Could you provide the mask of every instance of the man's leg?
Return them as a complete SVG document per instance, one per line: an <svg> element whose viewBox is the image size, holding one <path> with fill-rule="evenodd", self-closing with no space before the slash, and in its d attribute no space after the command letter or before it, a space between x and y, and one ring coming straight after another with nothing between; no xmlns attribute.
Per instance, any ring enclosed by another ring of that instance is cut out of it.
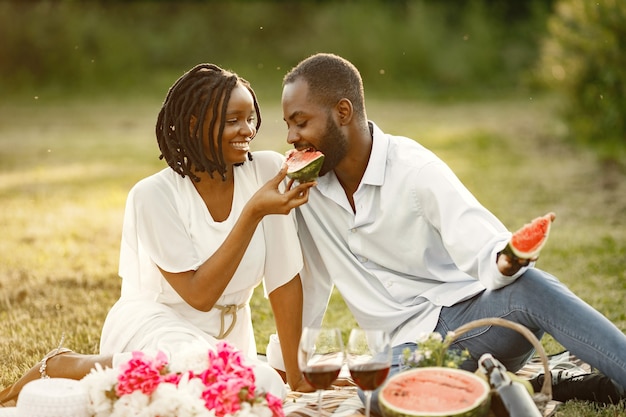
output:
<svg viewBox="0 0 626 417"><path fill-rule="evenodd" d="M497 317L509 320L523 325L533 332L539 340L544 333L549 333L570 352L611 378L618 384L617 389L623 394L626 383L626 335L606 318L574 294L554 277L540 270L530 269L514 283L501 289L483 292L467 300L450 307L443 307L436 330L443 336L469 322L479 319ZM462 349L469 349L473 359L465 363L462 368L474 371L477 367L477 361L483 353L490 353L500 360L509 370L514 372L520 369L534 353L533 347L524 336L513 330L499 326L474 329L460 336L453 346ZM389 377L400 371L397 358L404 349L417 349L416 343L394 347L394 362ZM372 411L380 414L376 391L372 397Z"/></svg>
<svg viewBox="0 0 626 417"><path fill-rule="evenodd" d="M605 317L574 294L554 277L540 270L530 269L514 283L498 290L486 291L466 301L442 310L436 330L444 335L465 323L481 318L498 317L524 325L539 338L545 332L550 334L570 352L611 378L623 387L626 387L626 335ZM510 371L516 371L522 367L533 352L532 347L523 336L512 330L497 326L476 329L459 337L455 344L460 348L467 348L475 361L485 352L491 353L502 362ZM469 368L475 369L475 362Z"/></svg>

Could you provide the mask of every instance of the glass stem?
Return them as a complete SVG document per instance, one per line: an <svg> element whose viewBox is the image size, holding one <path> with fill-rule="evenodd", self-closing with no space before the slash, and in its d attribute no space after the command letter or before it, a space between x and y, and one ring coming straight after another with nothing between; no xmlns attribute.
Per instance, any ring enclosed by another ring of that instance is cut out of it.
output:
<svg viewBox="0 0 626 417"><path fill-rule="evenodd" d="M322 417L322 394L323 390L318 390L318 413L319 417Z"/></svg>
<svg viewBox="0 0 626 417"><path fill-rule="evenodd" d="M365 417L370 417L370 407L372 391L368 390L364 390L365 402Z"/></svg>

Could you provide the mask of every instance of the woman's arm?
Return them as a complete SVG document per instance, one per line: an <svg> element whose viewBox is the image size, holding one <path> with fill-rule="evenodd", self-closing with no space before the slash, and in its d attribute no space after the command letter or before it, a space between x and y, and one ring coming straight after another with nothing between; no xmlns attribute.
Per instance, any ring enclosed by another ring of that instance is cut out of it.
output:
<svg viewBox="0 0 626 417"><path fill-rule="evenodd" d="M312 391L312 388L304 380L298 365L298 346L302 329L302 315L303 297L301 281L298 274L291 281L276 289L269 294L270 303L274 314L277 331L279 337L282 354L286 371L286 379L292 390L301 391Z"/></svg>
<svg viewBox="0 0 626 417"><path fill-rule="evenodd" d="M286 175L286 167L283 167L277 175L261 187L245 205L239 218L223 243L197 270L178 273L172 273L161 269L162 274L170 284L187 303L196 309L202 311L209 311L221 295L233 276L246 251L259 222L268 214L288 214L290 210L308 201L308 189L316 183L305 183L289 189L282 193L277 188Z"/></svg>

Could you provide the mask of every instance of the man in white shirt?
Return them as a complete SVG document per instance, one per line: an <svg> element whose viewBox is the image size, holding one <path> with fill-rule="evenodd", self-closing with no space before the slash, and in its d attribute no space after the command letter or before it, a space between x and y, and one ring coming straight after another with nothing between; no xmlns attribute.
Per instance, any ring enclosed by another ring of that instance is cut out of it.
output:
<svg viewBox="0 0 626 417"><path fill-rule="evenodd" d="M299 233L305 257L305 269L301 272L305 297L305 325L320 325L333 285L337 287L361 328L383 328L390 333L396 354L408 346L414 348L419 335L435 331L443 335L467 322L486 317L501 317L527 326L539 339L546 331L574 354L616 381L618 392L626 386L626 336L606 318L575 295L555 278L533 266L534 259L513 259L502 252L512 235L499 220L479 203L454 174L438 157L411 139L384 134L366 115L362 81L358 70L347 60L332 54L317 54L302 61L284 77L282 95L283 115L288 127L287 141L298 149L312 147L326 154L317 187L310 190L309 203L299 208ZM461 336L454 345L461 349L468 349L472 358L463 367L475 370L477 358L489 351L511 371L520 369L533 353L532 347L523 336L504 327L480 328Z"/></svg>

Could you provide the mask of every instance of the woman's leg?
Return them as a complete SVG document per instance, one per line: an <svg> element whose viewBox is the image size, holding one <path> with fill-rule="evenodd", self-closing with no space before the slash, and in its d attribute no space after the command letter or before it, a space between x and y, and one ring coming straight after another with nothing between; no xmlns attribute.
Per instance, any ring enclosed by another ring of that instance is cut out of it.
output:
<svg viewBox="0 0 626 417"><path fill-rule="evenodd" d="M104 355L86 355L67 350L54 351L51 352L41 361L34 366L16 382L12 385L0 392L0 406L14 406L18 396L24 386L29 382L47 376L53 378L65 378L79 380L85 376L94 368L96 363L100 363L104 367L110 367L112 363L112 356Z"/></svg>

